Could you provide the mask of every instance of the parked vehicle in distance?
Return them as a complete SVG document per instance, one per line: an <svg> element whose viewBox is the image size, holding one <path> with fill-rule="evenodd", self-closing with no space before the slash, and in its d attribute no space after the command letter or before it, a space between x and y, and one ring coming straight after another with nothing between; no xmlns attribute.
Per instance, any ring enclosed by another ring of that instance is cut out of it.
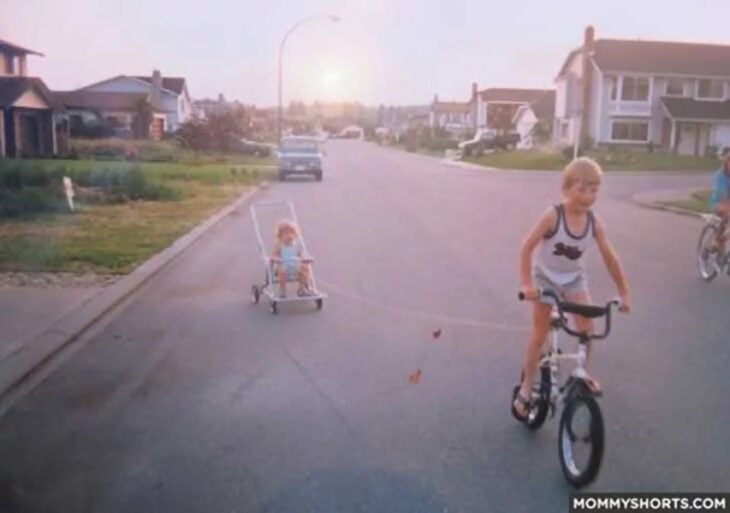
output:
<svg viewBox="0 0 730 513"><path fill-rule="evenodd" d="M250 140L243 138L240 141L240 151L245 154L261 157L268 157L272 155L276 149L276 146L271 144Z"/></svg>
<svg viewBox="0 0 730 513"><path fill-rule="evenodd" d="M458 146L464 156L478 156L487 150L494 150L498 149L509 150L514 149L520 140L520 135L517 133L507 133L501 134L492 129L480 129L471 140L461 142Z"/></svg>
<svg viewBox="0 0 730 513"><path fill-rule="evenodd" d="M321 181L323 177L323 153L321 149L317 138L309 136L290 136L282 139L277 154L277 163L278 179L283 182L287 176L297 174L306 174L313 175L317 181Z"/></svg>

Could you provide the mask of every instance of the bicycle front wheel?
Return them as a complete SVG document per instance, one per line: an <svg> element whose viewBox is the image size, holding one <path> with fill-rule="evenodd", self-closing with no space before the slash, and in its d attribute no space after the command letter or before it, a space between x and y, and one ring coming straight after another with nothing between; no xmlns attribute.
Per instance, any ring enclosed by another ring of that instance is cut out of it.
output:
<svg viewBox="0 0 730 513"><path fill-rule="evenodd" d="M699 273L703 280L708 282L715 278L718 272L715 260L718 254L712 250L717 237L717 227L711 224L707 224L703 228L699 238L697 250L697 261Z"/></svg>
<svg viewBox="0 0 730 513"><path fill-rule="evenodd" d="M562 470L567 481L575 488L580 488L592 482L597 476L601 463L604 451L605 431L601 412L598 403L594 397L587 393L576 394L566 405L561 418L559 430L559 454Z"/></svg>

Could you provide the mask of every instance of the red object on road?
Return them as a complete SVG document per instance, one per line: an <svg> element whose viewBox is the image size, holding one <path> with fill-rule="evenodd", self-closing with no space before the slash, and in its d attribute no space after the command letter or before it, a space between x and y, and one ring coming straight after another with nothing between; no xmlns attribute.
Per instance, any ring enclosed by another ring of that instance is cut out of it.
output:
<svg viewBox="0 0 730 513"><path fill-rule="evenodd" d="M422 373L421 369L416 370L416 371L409 375L409 381L413 384L418 384L421 378Z"/></svg>
<svg viewBox="0 0 730 513"><path fill-rule="evenodd" d="M434 339L439 339L442 333L442 331L440 328L432 333Z"/></svg>

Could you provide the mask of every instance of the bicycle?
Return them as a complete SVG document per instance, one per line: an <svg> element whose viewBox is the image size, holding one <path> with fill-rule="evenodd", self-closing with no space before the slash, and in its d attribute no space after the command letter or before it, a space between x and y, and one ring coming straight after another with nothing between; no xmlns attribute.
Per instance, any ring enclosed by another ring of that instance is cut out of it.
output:
<svg viewBox="0 0 730 513"><path fill-rule="evenodd" d="M697 263L700 276L706 281L709 282L721 273L730 275L730 252L726 249L722 254L718 251L716 242L721 229L724 229L724 235L727 239L727 226L722 224L722 220L719 216L712 214L702 214L705 223L700 234L697 249Z"/></svg>
<svg viewBox="0 0 730 513"><path fill-rule="evenodd" d="M592 340L605 339L610 333L612 307L620 305L618 300L609 301L605 307L561 301L557 294L550 290L541 290L539 295L553 299L555 305L551 314L550 345L547 352L540 360L536 382L533 386L530 410L525 423L530 430L537 430L544 424L549 410L553 418L557 408L563 406L559 427L558 444L561 467L566 480L575 488L580 488L592 482L597 476L603 458L605 435L603 417L595 394L586 383L588 376L585 370L587 350L585 345ZM569 327L565 313L577 314L592 319L605 317L605 329L601 335L576 332ZM574 353L563 353L559 345L558 334L559 329L578 339L578 350ZM558 384L559 365L561 360L575 360L576 366L562 386ZM585 468L581 470L576 460L577 452L574 446L578 441L589 446ZM513 404L519 391L519 385L514 388L512 399ZM520 292L519 299L524 300L524 295ZM524 377L524 370L520 379L521 384Z"/></svg>

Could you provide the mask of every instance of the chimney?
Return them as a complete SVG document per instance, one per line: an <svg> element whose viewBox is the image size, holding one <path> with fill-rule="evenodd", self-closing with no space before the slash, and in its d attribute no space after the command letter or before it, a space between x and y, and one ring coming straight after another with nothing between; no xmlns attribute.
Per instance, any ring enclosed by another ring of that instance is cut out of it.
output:
<svg viewBox="0 0 730 513"><path fill-rule="evenodd" d="M592 60L595 44L595 31L593 26L589 25L584 32L584 41L582 51L582 77L583 83L581 112L582 110L579 144L583 144L588 138L590 133L591 107L592 84L593 72Z"/></svg>
<svg viewBox="0 0 730 513"><path fill-rule="evenodd" d="M18 71L18 75L21 76L27 76L27 60L26 55L20 55L18 58L19 67Z"/></svg>
<svg viewBox="0 0 730 513"><path fill-rule="evenodd" d="M155 69L152 75L152 85L151 102L154 107L160 107L161 97L162 82L162 78L161 74L159 70Z"/></svg>
<svg viewBox="0 0 730 513"><path fill-rule="evenodd" d="M434 104L438 103L438 96L436 93L434 96Z"/></svg>
<svg viewBox="0 0 730 513"><path fill-rule="evenodd" d="M478 93L478 83L473 81L472 86L471 97L473 101L475 99Z"/></svg>

